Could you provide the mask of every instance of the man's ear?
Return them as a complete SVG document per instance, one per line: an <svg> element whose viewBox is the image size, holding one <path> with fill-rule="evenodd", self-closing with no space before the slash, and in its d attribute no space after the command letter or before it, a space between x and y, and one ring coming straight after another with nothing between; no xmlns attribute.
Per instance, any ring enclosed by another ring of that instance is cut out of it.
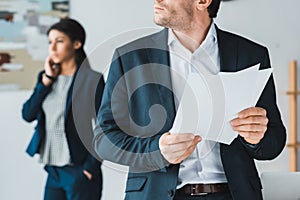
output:
<svg viewBox="0 0 300 200"><path fill-rule="evenodd" d="M76 50L82 47L82 43L80 41L76 40L73 44L73 48Z"/></svg>
<svg viewBox="0 0 300 200"><path fill-rule="evenodd" d="M211 0L197 0L197 9L201 11L206 10L207 10L207 9L211 3L213 1Z"/></svg>

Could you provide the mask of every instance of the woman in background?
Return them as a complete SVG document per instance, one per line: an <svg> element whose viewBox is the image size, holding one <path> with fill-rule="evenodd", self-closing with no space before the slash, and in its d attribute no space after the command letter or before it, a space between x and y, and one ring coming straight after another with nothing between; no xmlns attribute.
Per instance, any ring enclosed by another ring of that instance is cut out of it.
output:
<svg viewBox="0 0 300 200"><path fill-rule="evenodd" d="M92 119L95 119L101 100L104 83L103 78L101 74L91 70L90 66L83 48L85 41L85 31L81 25L76 21L72 19L62 19L61 21L51 26L47 33L49 41L49 54L45 62L43 71L39 73L37 83L32 94L23 106L22 113L23 118L28 122L37 121L37 125L32 139L27 149L27 153L32 156L38 152L40 156L39 160L45 167L45 169L48 173L44 196L45 200L98 200L101 198L102 184L102 178L100 166L100 162L96 159L92 150L92 144L93 132Z"/></svg>

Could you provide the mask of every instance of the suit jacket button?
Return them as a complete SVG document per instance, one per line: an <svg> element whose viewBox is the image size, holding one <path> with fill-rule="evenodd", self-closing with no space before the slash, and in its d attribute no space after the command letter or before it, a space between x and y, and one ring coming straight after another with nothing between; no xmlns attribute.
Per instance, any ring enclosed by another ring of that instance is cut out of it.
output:
<svg viewBox="0 0 300 200"><path fill-rule="evenodd" d="M168 194L169 197L173 197L175 193L174 190L170 190L169 189Z"/></svg>

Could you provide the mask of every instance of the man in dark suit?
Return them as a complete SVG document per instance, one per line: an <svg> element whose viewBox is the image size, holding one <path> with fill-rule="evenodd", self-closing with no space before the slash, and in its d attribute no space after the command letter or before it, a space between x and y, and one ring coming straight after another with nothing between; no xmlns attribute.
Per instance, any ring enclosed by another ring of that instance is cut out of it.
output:
<svg viewBox="0 0 300 200"><path fill-rule="evenodd" d="M99 156L106 160L129 166L129 171L126 189L126 199L144 200L163 199L250 199L262 199L260 180L253 159L264 160L273 159L278 156L284 147L286 139L286 133L276 103L276 97L273 76L269 79L266 86L255 107L247 108L239 113L237 117L230 122L233 130L238 132L238 137L229 145L203 140L197 133L168 133L172 128L184 84L189 74L196 72L193 66L202 66L212 73L239 71L260 62L260 69L270 68L270 62L268 52L266 48L239 36L220 30L211 19L217 16L220 0L156 0L154 5L155 23L167 28L155 34L137 40L116 49L108 76L98 117L98 124L95 130L94 147Z"/></svg>

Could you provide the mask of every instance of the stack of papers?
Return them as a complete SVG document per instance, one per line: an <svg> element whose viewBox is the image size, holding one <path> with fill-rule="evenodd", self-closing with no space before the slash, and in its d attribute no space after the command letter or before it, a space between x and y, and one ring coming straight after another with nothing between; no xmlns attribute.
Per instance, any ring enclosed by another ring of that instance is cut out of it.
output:
<svg viewBox="0 0 300 200"><path fill-rule="evenodd" d="M272 68L261 70L259 70L259 64L237 72L221 72L215 75L205 75L198 73L191 73L188 78L182 97L180 101L175 119L172 129L169 131L172 133L193 133L201 136L203 140L210 140L222 143L229 144L237 137L238 133L232 130L230 123L231 120L237 117L238 112L250 107L254 107L258 100L273 70Z"/></svg>

